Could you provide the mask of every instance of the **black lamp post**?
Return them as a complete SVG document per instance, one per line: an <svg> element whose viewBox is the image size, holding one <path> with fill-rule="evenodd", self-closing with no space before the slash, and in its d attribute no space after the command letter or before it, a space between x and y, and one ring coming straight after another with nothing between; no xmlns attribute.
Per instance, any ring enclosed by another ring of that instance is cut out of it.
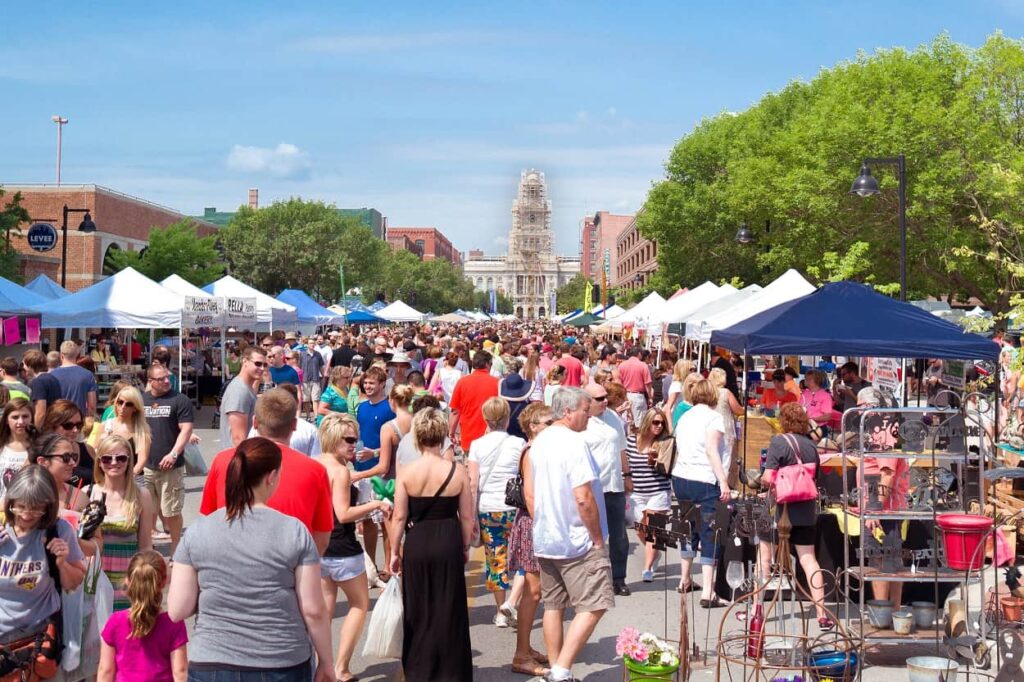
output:
<svg viewBox="0 0 1024 682"><path fill-rule="evenodd" d="M864 159L858 176L851 187L850 193L863 197L875 196L881 192L877 181L871 173L870 165L894 165L897 171L898 181L898 216L900 235L900 301L907 301L907 252L906 243L907 239L906 224L906 198L905 155L901 154L894 157L869 157Z"/></svg>
<svg viewBox="0 0 1024 682"><path fill-rule="evenodd" d="M63 208L62 237L61 287L66 288L67 262L68 222L68 217L70 213L84 213L84 217L78 228L79 231L86 232L94 232L96 229L96 224L91 220L90 209L86 208L80 209L70 208L65 204Z"/></svg>
<svg viewBox="0 0 1024 682"><path fill-rule="evenodd" d="M735 237L735 241L744 245L749 244L756 240L753 233L745 222L741 222Z"/></svg>

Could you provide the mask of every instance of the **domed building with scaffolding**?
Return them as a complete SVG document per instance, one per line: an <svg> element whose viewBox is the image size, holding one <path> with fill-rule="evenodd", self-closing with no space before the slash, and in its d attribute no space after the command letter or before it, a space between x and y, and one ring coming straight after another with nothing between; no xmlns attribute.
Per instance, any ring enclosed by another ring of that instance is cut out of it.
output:
<svg viewBox="0 0 1024 682"><path fill-rule="evenodd" d="M569 281L580 272L580 260L575 257L556 256L554 252L554 236L551 226L551 208L544 173L534 169L522 171L517 196L512 205L512 223L508 238L508 254L497 256L488 256L479 251L470 251L464 266L464 273L478 291L502 293L512 299L514 315L525 319L545 318L554 314L553 303L556 289Z"/></svg>

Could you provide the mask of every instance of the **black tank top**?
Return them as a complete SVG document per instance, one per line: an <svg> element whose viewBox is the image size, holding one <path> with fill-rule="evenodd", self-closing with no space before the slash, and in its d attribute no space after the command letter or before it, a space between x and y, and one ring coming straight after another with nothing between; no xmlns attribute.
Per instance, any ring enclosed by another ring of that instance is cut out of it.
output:
<svg viewBox="0 0 1024 682"><path fill-rule="evenodd" d="M357 539L355 526L355 522L341 523L332 511L334 523L329 542L324 555L325 557L344 558L355 556L362 554L363 550ZM350 503L354 505L359 493L354 485L350 489Z"/></svg>

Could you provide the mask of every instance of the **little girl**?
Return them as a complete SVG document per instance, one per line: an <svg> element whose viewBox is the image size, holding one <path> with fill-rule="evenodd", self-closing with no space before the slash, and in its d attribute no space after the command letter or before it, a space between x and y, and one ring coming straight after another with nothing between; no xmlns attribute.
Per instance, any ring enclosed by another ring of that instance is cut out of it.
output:
<svg viewBox="0 0 1024 682"><path fill-rule="evenodd" d="M168 580L167 566L162 556L153 550L145 550L135 555L130 561L125 582L127 594L131 603L130 610L113 612L102 632L101 654L97 678L98 682L185 682L187 677L187 657L186 646L188 639L185 623L173 623L166 613L161 610L164 589Z"/></svg>

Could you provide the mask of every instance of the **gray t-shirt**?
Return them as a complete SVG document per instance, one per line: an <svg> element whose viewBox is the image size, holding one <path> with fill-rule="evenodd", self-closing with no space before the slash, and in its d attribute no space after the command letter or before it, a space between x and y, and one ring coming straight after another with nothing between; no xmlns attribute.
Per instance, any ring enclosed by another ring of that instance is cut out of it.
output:
<svg viewBox="0 0 1024 682"><path fill-rule="evenodd" d="M197 572L200 592L194 633L189 644L189 662L262 669L286 668L303 663L312 655L310 640L301 614L295 589L295 572L300 565L319 564L320 557L308 530L296 519L265 507L256 507L229 523L223 508L193 523L183 537L174 557L175 562L192 566Z"/></svg>
<svg viewBox="0 0 1024 682"><path fill-rule="evenodd" d="M413 432L409 432L402 436L396 449L395 458L398 465L405 465L417 460L421 457L421 453L415 448ZM452 446L452 442L446 437L440 452L443 454Z"/></svg>
<svg viewBox="0 0 1024 682"><path fill-rule="evenodd" d="M228 414L231 412L238 412L246 415L249 427L253 426L252 421L257 396L250 386L240 377L236 377L229 382L221 400L221 412L220 429L221 445L226 448L232 446Z"/></svg>
<svg viewBox="0 0 1024 682"><path fill-rule="evenodd" d="M50 574L45 547L46 539L46 529L36 530L18 538L12 526L6 526L7 538L0 542L0 641L5 641L8 636L42 622L60 608L61 602ZM68 561L82 561L83 557L72 527L62 519L57 521L58 536L66 542L69 548Z"/></svg>

